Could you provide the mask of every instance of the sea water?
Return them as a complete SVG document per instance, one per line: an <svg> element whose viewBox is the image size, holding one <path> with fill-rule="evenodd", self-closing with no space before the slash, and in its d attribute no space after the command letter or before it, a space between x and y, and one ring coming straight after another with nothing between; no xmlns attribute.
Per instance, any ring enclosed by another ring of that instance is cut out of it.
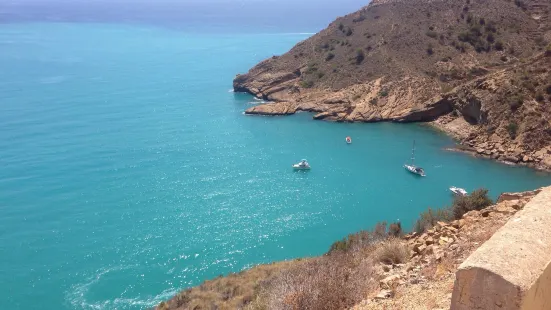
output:
<svg viewBox="0 0 551 310"><path fill-rule="evenodd" d="M180 290L221 274L236 272L256 264L324 253L332 242L358 230L372 227L377 221L399 221L410 228L419 213L429 207L441 207L452 203L448 187L453 185L472 190L486 186L494 199L502 192L529 190L551 183L550 175L443 150L455 144L450 138L420 124L348 124L313 121L307 112L287 117L244 116L243 111L258 102L248 95L231 92L233 77L266 57L283 53L308 34L247 32L195 33L167 27L104 23L24 23L5 23L0 29L0 309L143 309L169 298ZM413 140L416 144L416 163L425 168L428 177L420 178L406 172L402 165L410 159ZM290 166L303 158L310 160L312 171L295 173ZM345 136L352 136L353 144L345 144Z"/></svg>

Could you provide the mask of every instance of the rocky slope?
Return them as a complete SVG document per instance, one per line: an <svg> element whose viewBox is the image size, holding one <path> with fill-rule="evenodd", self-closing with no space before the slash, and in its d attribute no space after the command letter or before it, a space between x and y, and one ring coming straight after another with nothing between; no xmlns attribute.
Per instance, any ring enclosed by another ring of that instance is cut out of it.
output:
<svg viewBox="0 0 551 310"><path fill-rule="evenodd" d="M451 296L454 284L455 273L459 265L486 241L514 215L542 190L538 189L534 191L503 194L496 204L479 211L471 211L463 215L462 219L449 222L440 222L434 227L421 235L411 234L404 237L411 251L411 260L406 264L402 265L386 266L381 274L382 278L379 282L381 291L376 295L363 301L351 309L355 310L388 309L450 309Z"/></svg>
<svg viewBox="0 0 551 310"><path fill-rule="evenodd" d="M345 253L331 252L323 256L256 266L248 270L207 281L200 285L183 291L171 299L158 305L157 310L186 309L245 309L249 310L270 309L350 309L358 310L379 309L449 309L456 268L543 189L533 191L501 194L496 204L478 211L470 211L464 214L461 219L448 222L437 222L435 226L422 233L411 233L399 239L389 239L369 244L362 244L361 233L353 235L357 247ZM381 251L389 241L400 244L405 253L402 264L379 259L377 253L386 253L389 258L395 255L393 249L389 252ZM318 284L312 287L308 282L313 281ZM311 279L300 282L305 277Z"/></svg>
<svg viewBox="0 0 551 310"><path fill-rule="evenodd" d="M551 6L550 0L493 0L483 1L463 0L409 0L375 1L355 13L339 18L318 34L298 44L286 54L265 60L234 80L234 91L246 92L272 102L247 109L248 114L284 115L304 111L316 112L314 119L369 122L384 121L409 122L432 121L441 128L455 135L475 152L498 159L529 164L541 167L551 167L551 134L549 121L551 98L551 51L548 43L551 39L551 27L549 21Z"/></svg>

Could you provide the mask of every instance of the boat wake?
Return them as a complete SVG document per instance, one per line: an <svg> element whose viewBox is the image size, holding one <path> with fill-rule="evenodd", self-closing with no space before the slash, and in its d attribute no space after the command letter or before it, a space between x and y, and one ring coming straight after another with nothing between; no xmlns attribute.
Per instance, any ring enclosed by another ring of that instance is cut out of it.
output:
<svg viewBox="0 0 551 310"><path fill-rule="evenodd" d="M83 282L72 286L70 290L66 292L66 301L75 309L131 309L140 308L144 309L153 307L163 301L169 299L177 293L180 290L176 288L169 288L156 295L152 295L137 297L123 297L124 292L122 292L120 297L108 300L96 300L92 301L88 300L89 293L93 286L96 285L107 275L114 272L130 269L137 266L129 266L123 267L119 267L100 269L96 275L90 277Z"/></svg>

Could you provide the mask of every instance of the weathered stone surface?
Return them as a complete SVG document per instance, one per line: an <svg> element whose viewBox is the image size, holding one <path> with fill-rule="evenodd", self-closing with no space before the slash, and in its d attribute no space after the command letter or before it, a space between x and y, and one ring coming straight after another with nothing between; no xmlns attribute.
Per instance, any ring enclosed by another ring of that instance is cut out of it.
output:
<svg viewBox="0 0 551 310"><path fill-rule="evenodd" d="M394 285L394 284L398 283L401 279L400 275L391 275L380 281L380 286L383 288L387 288L389 289L393 287Z"/></svg>
<svg viewBox="0 0 551 310"><path fill-rule="evenodd" d="M275 102L277 103L272 103L255 106L250 108L245 111L246 114L251 114L272 115L287 115L296 113L297 109L293 104L286 102Z"/></svg>
<svg viewBox="0 0 551 310"><path fill-rule="evenodd" d="M452 310L483 309L522 309L537 310L551 309L551 187L544 189L513 217L461 265L456 275L451 307Z"/></svg>
<svg viewBox="0 0 551 310"><path fill-rule="evenodd" d="M522 192L518 193L502 193L498 198L496 203L500 203L504 201L509 201L522 199L527 197L531 197L540 193L542 189L541 188L533 191Z"/></svg>
<svg viewBox="0 0 551 310"><path fill-rule="evenodd" d="M383 290L379 292L377 296L374 297L374 299L379 299L379 300L383 299L387 299L391 297L392 297L392 291L390 290Z"/></svg>

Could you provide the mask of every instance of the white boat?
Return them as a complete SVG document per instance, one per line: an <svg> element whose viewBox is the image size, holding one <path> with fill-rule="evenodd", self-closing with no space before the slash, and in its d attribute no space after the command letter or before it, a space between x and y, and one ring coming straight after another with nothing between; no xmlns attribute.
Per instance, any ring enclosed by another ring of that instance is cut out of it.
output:
<svg viewBox="0 0 551 310"><path fill-rule="evenodd" d="M465 189L453 186L448 189L455 195L458 196L466 196L468 194L466 190Z"/></svg>
<svg viewBox="0 0 551 310"><path fill-rule="evenodd" d="M347 136L346 139L345 138L347 144L351 144L352 142L351 137Z"/></svg>
<svg viewBox="0 0 551 310"><path fill-rule="evenodd" d="M415 154L415 140L413 143L412 153L411 164L404 164L404 168L408 171L414 174L421 176L426 176L424 169L415 165L414 163L415 157L414 152Z"/></svg>
<svg viewBox="0 0 551 310"><path fill-rule="evenodd" d="M310 170L311 168L308 162L304 159L302 159L299 163L292 165L293 169L298 170Z"/></svg>

